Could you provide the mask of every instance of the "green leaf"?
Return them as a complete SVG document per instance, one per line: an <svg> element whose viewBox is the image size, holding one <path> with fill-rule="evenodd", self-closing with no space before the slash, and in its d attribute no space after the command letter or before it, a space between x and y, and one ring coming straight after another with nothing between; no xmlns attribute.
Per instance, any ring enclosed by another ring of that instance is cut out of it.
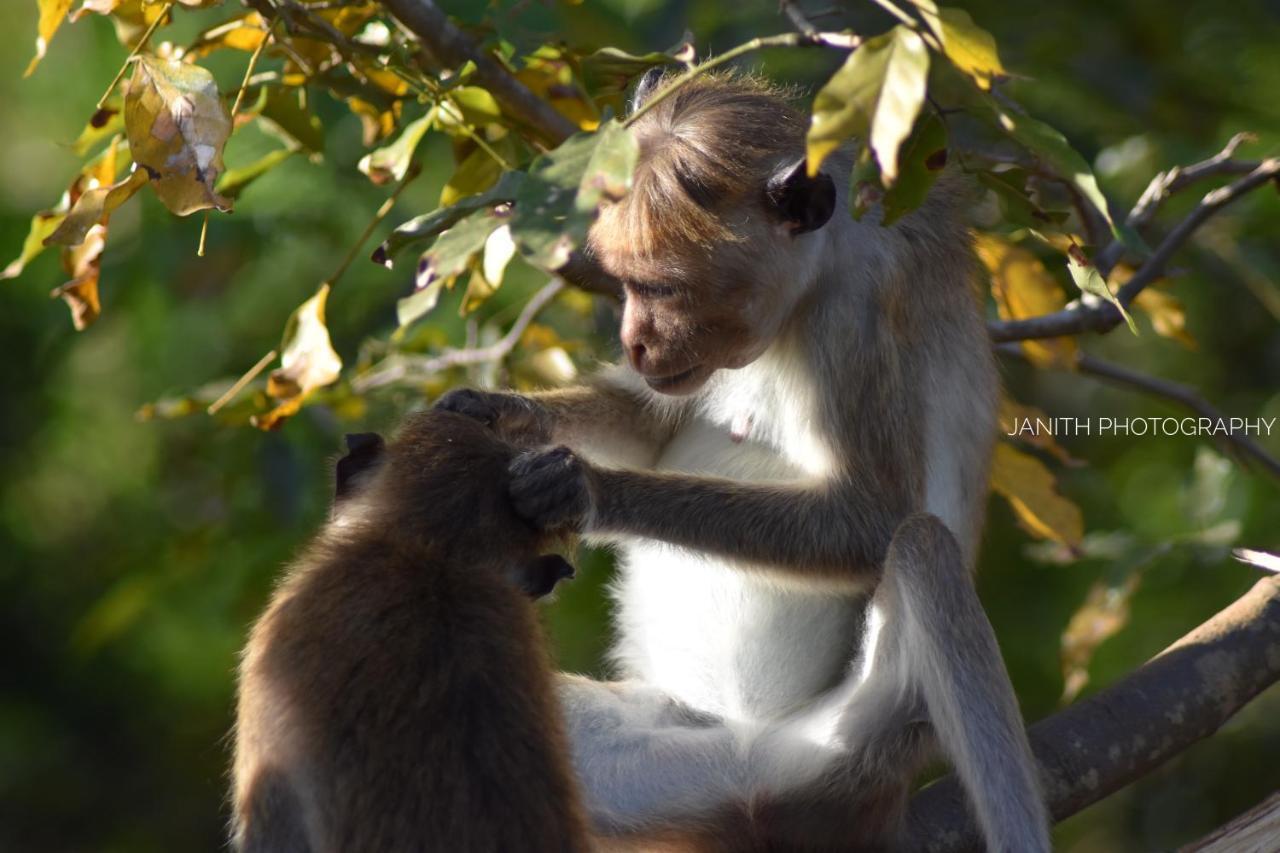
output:
<svg viewBox="0 0 1280 853"><path fill-rule="evenodd" d="M1069 215L1069 211L1045 209L1030 196L1026 189L1028 174L1025 170L1014 168L997 172L985 170L977 173L978 181L995 194L999 202L1003 219L1012 224L1038 228L1048 223L1062 224Z"/></svg>
<svg viewBox="0 0 1280 853"><path fill-rule="evenodd" d="M867 141L877 160L886 186L891 185L898 175L898 147L908 135L924 101L930 56L920 36L907 27L899 25L888 33L869 39L854 51L816 96L806 143L809 174L816 174L822 161L846 140L855 137Z"/></svg>
<svg viewBox="0 0 1280 853"><path fill-rule="evenodd" d="M1107 203L1088 164L1059 131L1046 124L1028 116L1014 116L996 107L995 112L997 124L1003 131L1025 148L1055 175L1067 180L1081 192L1101 213L1117 238L1122 238L1111 218Z"/></svg>
<svg viewBox="0 0 1280 853"><path fill-rule="evenodd" d="M253 163L243 167L230 169L224 173L217 184L216 192L233 201L252 183L295 154L297 149L286 148L273 150L263 156Z"/></svg>
<svg viewBox="0 0 1280 853"><path fill-rule="evenodd" d="M434 119L436 112L433 108L427 114L406 126L395 141L362 157L358 164L358 169L369 177L374 184L381 185L389 182L402 180L407 173L417 147Z"/></svg>
<svg viewBox="0 0 1280 853"><path fill-rule="evenodd" d="M513 237L522 254L532 265L554 272L566 263L572 250L583 243L602 202L621 198L629 189L638 155L638 145L633 135L616 120L609 120L596 133L575 135L553 151L540 156L532 165L527 179L518 192L511 227Z"/></svg>
<svg viewBox="0 0 1280 853"><path fill-rule="evenodd" d="M372 254L373 262L392 268L395 257L403 250L431 239L452 226L465 216L481 209L490 208L500 203L514 201L521 186L528 176L522 172L507 172L501 177L496 185L485 192L461 200L454 204L414 218L398 226Z"/></svg>
<svg viewBox="0 0 1280 853"><path fill-rule="evenodd" d="M49 210L38 212L31 219L28 235L25 239L19 255L0 272L0 280L15 278L22 273L26 266L46 248L45 239L53 234L66 217L65 208L63 211Z"/></svg>
<svg viewBox="0 0 1280 853"><path fill-rule="evenodd" d="M947 157L947 142L946 127L936 115L929 113L922 117L900 151L901 168L899 178L885 192L882 202L884 213L881 225L889 226L904 215L918 208L924 201L929 191L946 165Z"/></svg>
<svg viewBox="0 0 1280 853"><path fill-rule="evenodd" d="M468 267L473 257L483 250L490 234L505 221L505 217L495 216L489 208L483 208L473 212L442 233L431 247L421 257L415 276L415 293L397 302L397 316L402 327L411 323L435 307L442 287L451 286L456 277Z"/></svg>
<svg viewBox="0 0 1280 853"><path fill-rule="evenodd" d="M493 186L502 174L502 166L491 154L476 146L457 166L441 192L440 201L441 206L454 204L469 196L482 192ZM511 152L512 147L509 136L502 141L508 141L504 155Z"/></svg>
<svg viewBox="0 0 1280 853"><path fill-rule="evenodd" d="M979 87L985 90L990 89L992 79L1004 75L1005 71L1000 62L995 41L989 32L977 26L967 12L962 9L936 6L931 0L912 0L913 4L920 10L926 22L939 39L944 55L961 71L972 78Z"/></svg>
<svg viewBox="0 0 1280 853"><path fill-rule="evenodd" d="M1078 288L1083 292L1099 297L1115 306L1126 322L1130 330L1134 335L1138 334L1137 326L1132 318L1115 296L1097 269L1079 247L1072 245L1067 252L1069 271Z"/></svg>

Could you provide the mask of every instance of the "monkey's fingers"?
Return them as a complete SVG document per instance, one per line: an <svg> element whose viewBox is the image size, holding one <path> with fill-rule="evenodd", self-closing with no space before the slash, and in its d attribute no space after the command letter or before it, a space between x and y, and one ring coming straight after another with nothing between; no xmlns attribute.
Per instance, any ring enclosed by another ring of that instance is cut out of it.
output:
<svg viewBox="0 0 1280 853"><path fill-rule="evenodd" d="M578 530L590 509L590 495L585 468L582 462L567 447L558 447L547 450L528 451L517 456L509 466L511 477L509 492L516 513L540 529L570 528Z"/></svg>
<svg viewBox="0 0 1280 853"><path fill-rule="evenodd" d="M521 569L519 582L522 589L532 598L540 598L550 593L561 580L571 579L576 575L573 566L561 556L556 554L550 554L537 557Z"/></svg>
<svg viewBox="0 0 1280 853"><path fill-rule="evenodd" d="M441 396L433 406L433 410L453 412L473 419L492 427L499 417L500 412L495 395L467 388L461 388L452 390Z"/></svg>

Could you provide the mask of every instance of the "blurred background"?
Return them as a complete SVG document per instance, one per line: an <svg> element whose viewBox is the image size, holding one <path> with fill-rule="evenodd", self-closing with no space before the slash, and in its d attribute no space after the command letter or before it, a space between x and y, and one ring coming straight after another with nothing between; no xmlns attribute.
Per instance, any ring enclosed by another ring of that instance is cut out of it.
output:
<svg viewBox="0 0 1280 853"><path fill-rule="evenodd" d="M462 373L425 388L309 407L278 432L266 433L204 417L139 421L142 405L238 375L277 343L286 317L336 267L385 195L354 168L364 150L359 121L339 104L324 104L327 149L321 164L295 157L244 192L232 216L212 219L205 258L195 257L201 218L175 219L147 192L116 214L102 270L103 317L84 334L73 331L65 306L48 292L65 279L54 251L43 254L17 279L0 284L0 850L156 851L220 849L224 842L226 771L237 650L283 563L325 516L331 465L344 432L386 428L449 381L484 381ZM1028 719L1053 713L1064 694L1061 637L1091 588L1133 591L1119 632L1098 647L1084 693L1114 681L1244 592L1258 575L1230 559L1227 544L1280 548L1280 485L1263 473L1240 468L1204 438L1096 436L1061 439L1082 465L1058 468L1060 489L1084 511L1090 556L1069 562L1023 533L1004 501L993 498L979 583ZM1280 11L1274 3L1082 0L1050 4L963 0L962 5L996 37L1020 102L1064 132L1093 163L1105 193L1127 209L1157 170L1213 155L1238 130L1254 130L1260 139L1241 156L1276 154L1280 141ZM1262 190L1215 219L1177 258L1171 292L1184 302L1195 349L1149 332L1084 341L1090 352L1200 389L1230 415L1280 417L1280 195ZM125 56L108 22L95 16L61 28L36 74L22 80L37 25L34 1L2 0L9 48L0 53L0 263L18 254L33 212L53 205L79 166L70 146ZM1062 824L1054 834L1063 851L1163 850L1201 835L1280 788L1280 693L1258 699L1220 732L1139 783ZM636 52L670 47L690 29L700 56L788 27L771 0L593 0L577 6L519 4L520 26L585 46L612 44ZM349 366L395 328L394 301L408 289L407 275L357 260L328 300L333 343ZM545 613L558 658L566 669L602 674L609 561L593 554ZM1104 386L1093 379L1005 364L1010 394L1057 417L1181 415L1166 403ZM542 317L584 369L611 350L592 314L568 300ZM427 173L405 192L385 227L433 207L452 166L447 142L430 136L419 153ZM801 51L757 54L751 64L771 76L815 87L839 57ZM540 278L514 271L483 319L506 322ZM455 295L414 332L461 344ZM869 4L849 4L844 18L818 18L819 24L882 31L891 22ZM225 92L238 86L244 55L208 60ZM252 161L266 144L239 133L226 153L229 167ZM200 28L198 15L185 15L161 36L181 42ZM1171 202L1160 222L1169 223L1198 196ZM484 6L441 4L464 19ZM1261 439L1273 455L1280 452L1280 434Z"/></svg>

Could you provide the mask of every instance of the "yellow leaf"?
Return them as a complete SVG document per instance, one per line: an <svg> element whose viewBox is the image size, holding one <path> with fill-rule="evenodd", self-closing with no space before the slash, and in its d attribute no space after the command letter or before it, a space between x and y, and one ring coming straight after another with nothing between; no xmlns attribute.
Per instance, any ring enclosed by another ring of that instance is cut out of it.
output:
<svg viewBox="0 0 1280 853"><path fill-rule="evenodd" d="M203 209L231 210L231 203L214 192L217 179L224 170L222 158L223 148L231 131L231 118L211 74L201 66L143 56L138 60L125 97L125 122L132 158L151 176L155 193L171 212L184 216Z"/></svg>
<svg viewBox="0 0 1280 853"><path fill-rule="evenodd" d="M1114 586L1099 581L1092 584L1082 605L1072 616L1061 638L1060 652L1064 681L1063 702L1069 702L1076 697L1089 680L1088 667L1098 647L1107 639L1119 632L1128 623L1130 610L1129 604L1142 579L1142 573L1134 570L1121 584Z"/></svg>
<svg viewBox="0 0 1280 853"><path fill-rule="evenodd" d="M71 5L71 0L38 0L39 8L39 17L37 29L36 50L35 55L24 72L24 77L30 76L46 53L49 42L66 17Z"/></svg>
<svg viewBox="0 0 1280 853"><path fill-rule="evenodd" d="M442 190L439 202L439 207L447 207L466 197L480 193L494 185L503 172L501 165L487 152L477 146L460 162Z"/></svg>
<svg viewBox="0 0 1280 853"><path fill-rule="evenodd" d="M295 310L287 323L282 344L281 367L270 374L266 392L280 402L271 411L253 418L254 425L262 429L273 429L298 411L306 397L318 388L334 383L340 374L342 362L332 345L325 321L325 308L330 286L324 283L314 295Z"/></svg>
<svg viewBox="0 0 1280 853"><path fill-rule="evenodd" d="M1152 288L1146 288L1139 293L1134 301L1135 305L1146 313L1150 319L1155 332L1161 336L1175 340L1190 350L1198 350L1198 343L1186 329L1186 313L1183 304L1175 297L1165 292Z"/></svg>
<svg viewBox="0 0 1280 853"><path fill-rule="evenodd" d="M516 73L516 78L540 97L544 99L558 112L583 130L593 132L600 124L600 114L594 103L575 78L572 65L565 59L563 53L557 48L544 46L526 59L526 66Z"/></svg>
<svg viewBox="0 0 1280 853"><path fill-rule="evenodd" d="M358 162L357 169L367 175L374 184L381 185L394 180L402 180L407 173L415 151L430 125L436 112L433 108L425 115L405 127L395 142L367 154Z"/></svg>
<svg viewBox="0 0 1280 853"><path fill-rule="evenodd" d="M1011 504L1021 526L1035 536L1056 541L1074 550L1079 548L1083 535L1083 517L1078 507L1057 492L1054 476L1039 460L1014 448L1005 442L999 442L996 446L991 469L991 487Z"/></svg>
<svg viewBox="0 0 1280 853"><path fill-rule="evenodd" d="M579 376L576 366L567 352L563 347L555 346L543 349L531 357L529 367L543 383L553 386L563 386L572 382Z"/></svg>
<svg viewBox="0 0 1280 853"><path fill-rule="evenodd" d="M66 217L66 212L40 211L32 217L28 234L24 241L20 254L0 272L0 280L15 278L22 273L26 265L42 252L45 247L44 240L55 231Z"/></svg>
<svg viewBox="0 0 1280 853"><path fill-rule="evenodd" d="M1067 300L1058 282L1033 253L992 234L979 234L976 243L977 254L991 275L992 292L999 316L1007 320L1023 319L1057 311L1065 306ZM1072 337L1056 338L1022 342L1023 350L1035 364L1073 368L1075 363L1076 343Z"/></svg>
<svg viewBox="0 0 1280 853"><path fill-rule="evenodd" d="M202 32L188 50L187 55L194 58L201 58L217 50L225 48L249 52L256 50L266 36L266 24L259 12L252 12L226 22Z"/></svg>
<svg viewBox="0 0 1280 853"><path fill-rule="evenodd" d="M990 89L992 78L1004 75L1005 71L999 59L995 41L989 32L977 26L966 11L956 8L935 6L932 2L916 2L930 28L939 38L944 53L957 68L972 78L979 87L985 90Z"/></svg>
<svg viewBox="0 0 1280 853"><path fill-rule="evenodd" d="M90 189L81 194L66 217L44 241L45 246L56 244L74 246L84 241L91 228L107 219L113 211L130 198L148 181L145 169L138 169L119 182Z"/></svg>
<svg viewBox="0 0 1280 853"><path fill-rule="evenodd" d="M78 246L64 250L63 263L72 279L50 292L51 297L63 299L71 310L73 325L77 331L82 331L97 319L101 312L98 289L101 254L105 246L107 231L106 224L94 224Z"/></svg>

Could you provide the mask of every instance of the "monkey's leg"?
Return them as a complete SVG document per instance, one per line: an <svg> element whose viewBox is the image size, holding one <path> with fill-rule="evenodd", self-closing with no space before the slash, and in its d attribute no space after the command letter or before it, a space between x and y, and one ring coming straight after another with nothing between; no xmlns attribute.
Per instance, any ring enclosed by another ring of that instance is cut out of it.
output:
<svg viewBox="0 0 1280 853"><path fill-rule="evenodd" d="M796 740L783 746L778 740L791 735L729 722L688 708L659 690L636 683L606 683L564 675L558 688L576 770L595 831L608 835L631 835L656 830L705 828L719 823L727 812L743 809L763 785L789 788L815 778L825 765L815 760L796 760L801 753L822 752L828 764L835 753Z"/></svg>
<svg viewBox="0 0 1280 853"><path fill-rule="evenodd" d="M909 724L921 698L929 720L968 794L990 850L1036 853L1049 850L1048 820L1019 709L993 632L951 532L933 515L915 515L897 528L886 558L884 576L873 598L864 663L865 684L840 721L841 733L852 743L861 742L874 758L874 746L860 732L879 738L886 737L885 722L891 720L895 684Z"/></svg>

